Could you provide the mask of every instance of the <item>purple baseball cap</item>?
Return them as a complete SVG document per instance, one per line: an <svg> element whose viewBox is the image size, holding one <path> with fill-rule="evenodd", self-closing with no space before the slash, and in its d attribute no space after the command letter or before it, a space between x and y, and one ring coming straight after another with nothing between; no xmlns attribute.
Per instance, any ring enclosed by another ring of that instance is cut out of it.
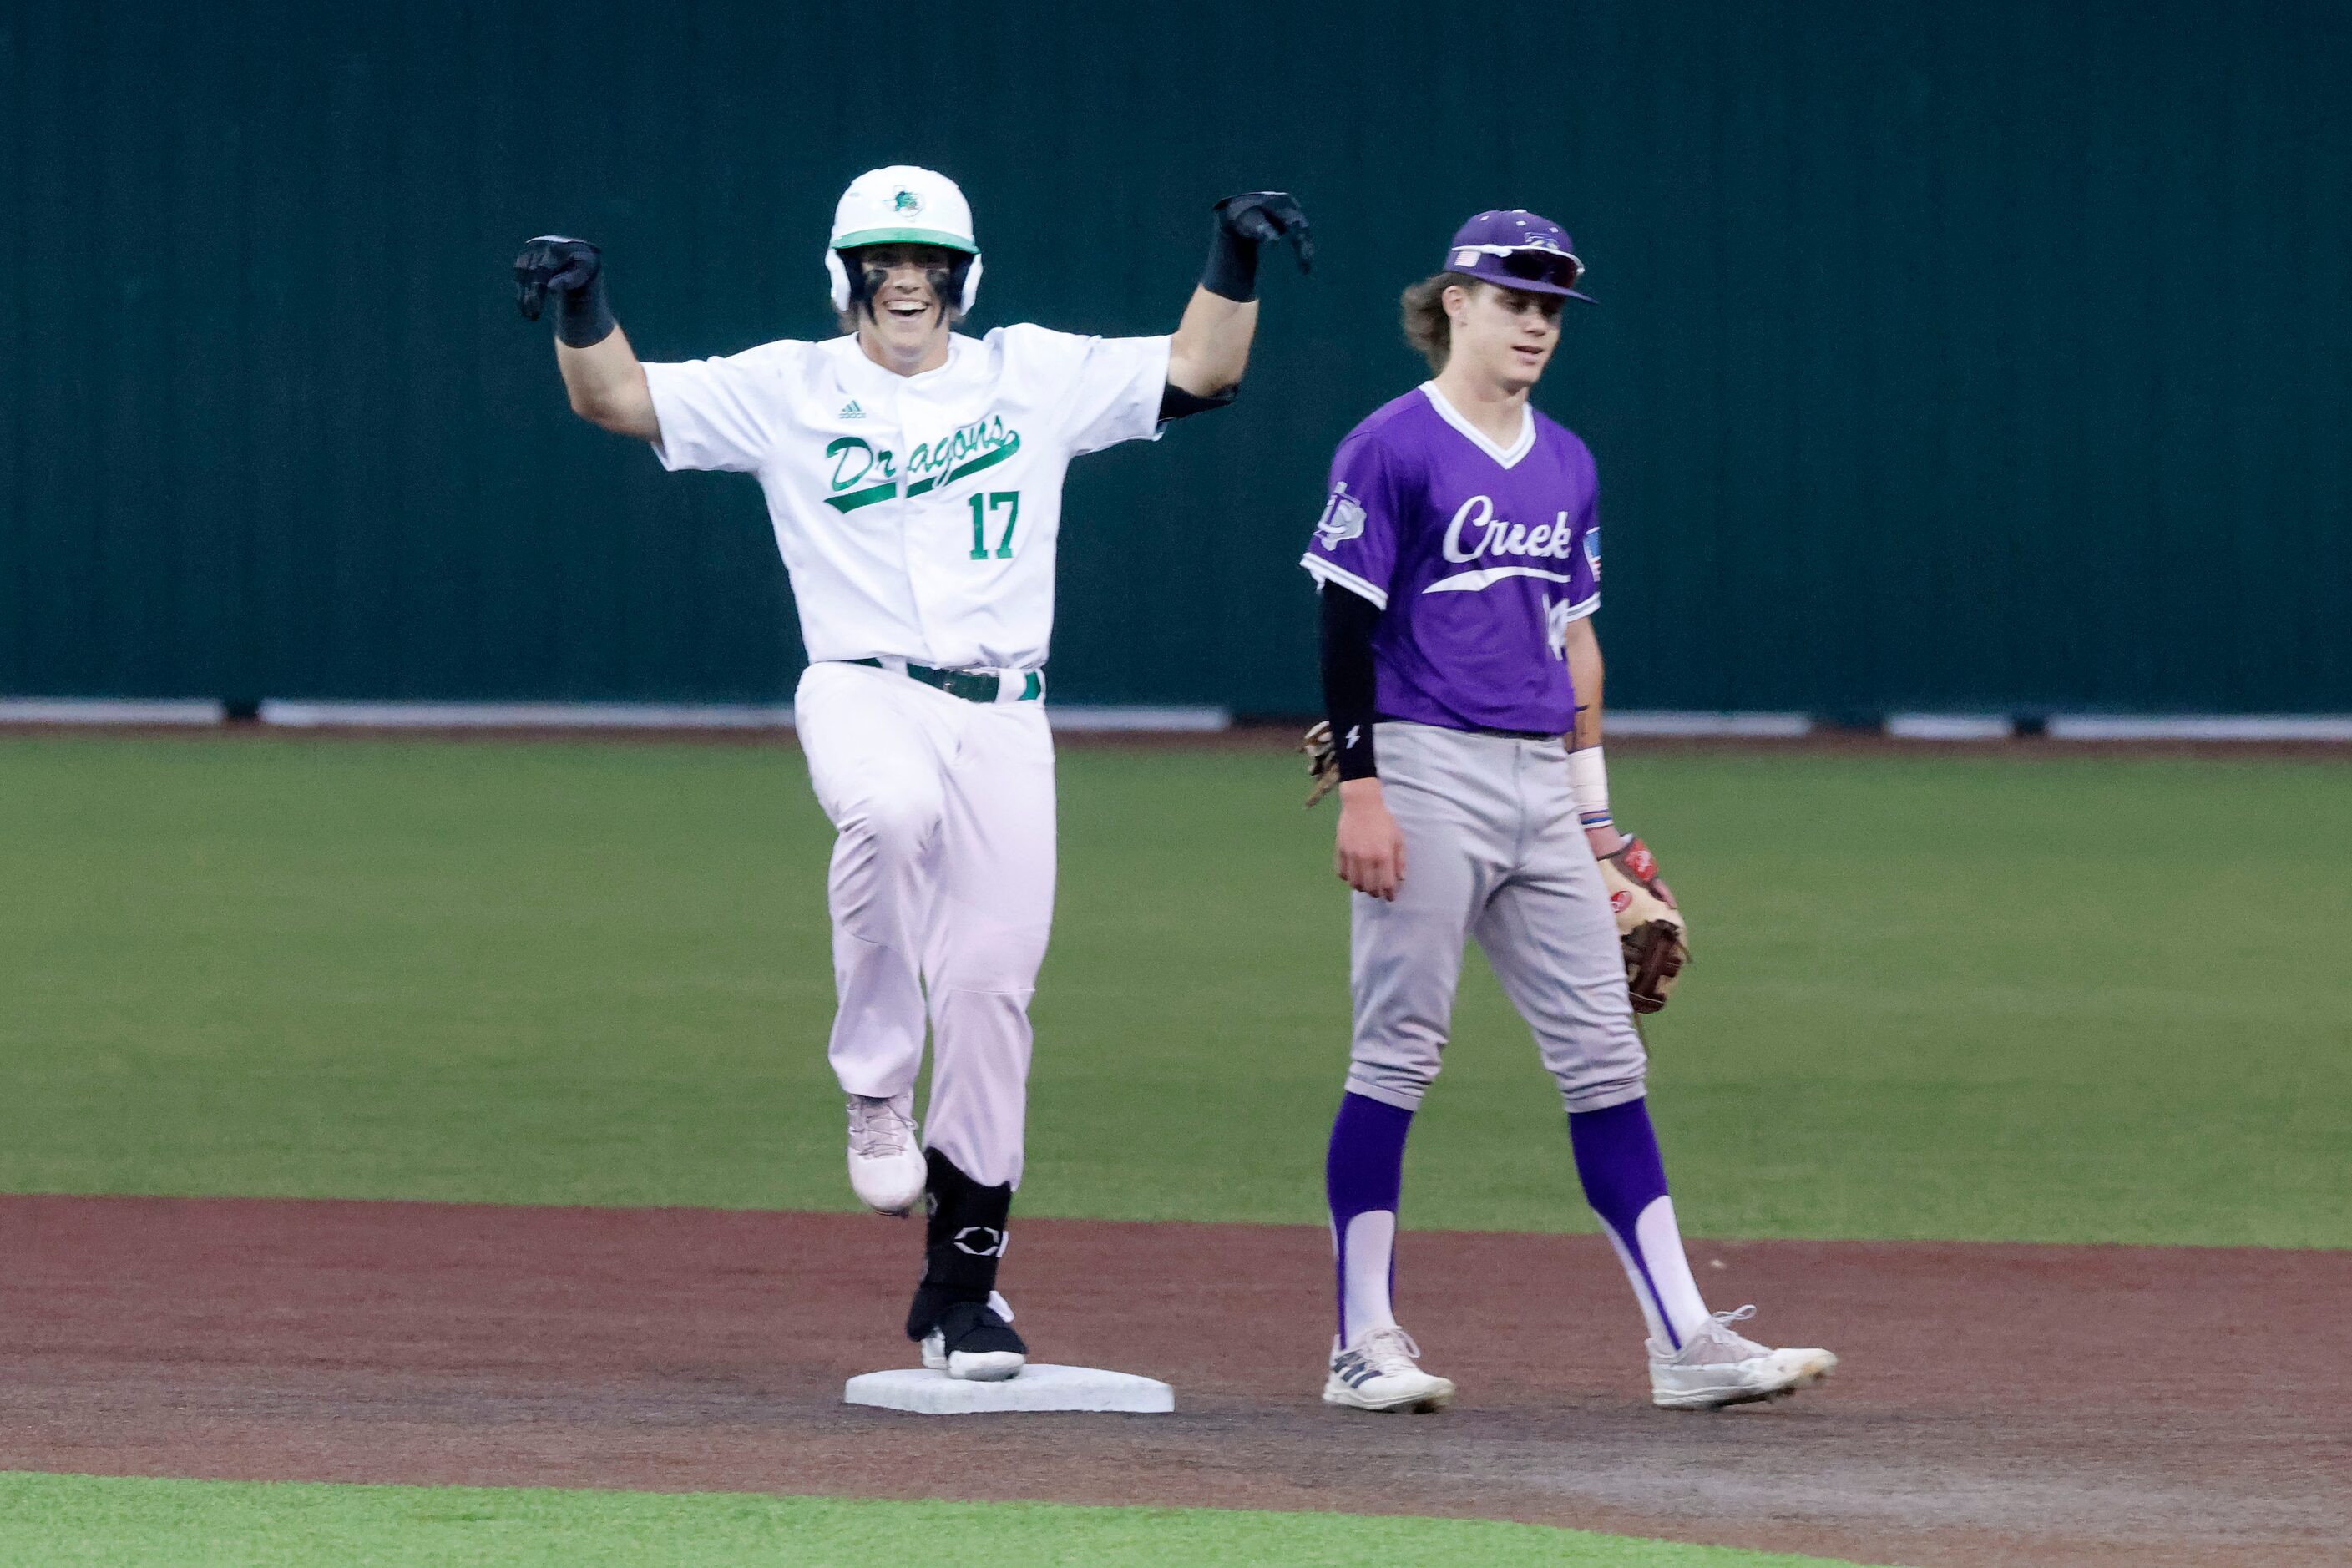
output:
<svg viewBox="0 0 2352 1568"><path fill-rule="evenodd" d="M1592 301L1575 288L1584 270L1567 232L1559 225L1525 209L1484 211L1468 220L1457 232L1447 253L1444 269L1475 277L1498 286Z"/></svg>

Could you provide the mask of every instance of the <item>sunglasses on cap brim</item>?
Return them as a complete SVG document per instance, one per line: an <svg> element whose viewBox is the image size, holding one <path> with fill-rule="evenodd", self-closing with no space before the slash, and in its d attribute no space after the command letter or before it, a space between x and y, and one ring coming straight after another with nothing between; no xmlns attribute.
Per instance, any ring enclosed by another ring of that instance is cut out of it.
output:
<svg viewBox="0 0 2352 1568"><path fill-rule="evenodd" d="M1585 269L1580 260L1571 254L1546 247L1510 247L1486 245L1459 247L1475 250L1481 255L1494 258L1496 269L1515 280L1545 284L1564 290L1574 289Z"/></svg>

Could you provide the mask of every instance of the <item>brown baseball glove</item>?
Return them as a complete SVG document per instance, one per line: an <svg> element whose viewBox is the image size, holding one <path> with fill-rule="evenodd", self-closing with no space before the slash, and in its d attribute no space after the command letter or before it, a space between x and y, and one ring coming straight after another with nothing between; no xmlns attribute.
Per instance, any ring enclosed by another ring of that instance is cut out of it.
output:
<svg viewBox="0 0 2352 1568"><path fill-rule="evenodd" d="M1304 805L1310 808L1339 784L1339 779L1337 755L1328 721L1318 721L1307 731L1298 750L1308 757L1307 768L1313 787Z"/></svg>
<svg viewBox="0 0 2352 1568"><path fill-rule="evenodd" d="M1690 955L1686 921L1661 880L1655 857L1639 838L1628 838L1613 854L1600 858L1600 868L1621 936L1632 1005L1635 1013L1649 1014L1662 1009Z"/></svg>

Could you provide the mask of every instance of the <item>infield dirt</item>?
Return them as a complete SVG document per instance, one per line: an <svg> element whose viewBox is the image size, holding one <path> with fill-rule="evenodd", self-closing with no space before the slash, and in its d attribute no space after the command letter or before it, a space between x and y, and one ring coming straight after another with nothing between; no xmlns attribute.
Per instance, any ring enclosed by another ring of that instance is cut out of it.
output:
<svg viewBox="0 0 2352 1568"><path fill-rule="evenodd" d="M1491 1517L1898 1563L2324 1563L2352 1557L2340 1479L2352 1471L2352 1373L2341 1309L2352 1296L2352 1252L1798 1242L1694 1243L1703 1286L1718 1307L1758 1301L1763 1338L1831 1345L1844 1358L1836 1382L1788 1404L1699 1415L1650 1408L1633 1308L1614 1260L1594 1237L1410 1232L1401 1246L1400 1312L1463 1399L1440 1416L1374 1418L1318 1403L1328 1328L1326 1238L1315 1228L1034 1221L1018 1226L1005 1280L1039 1358L1116 1366L1174 1383L1176 1415L921 1418L849 1409L838 1402L845 1376L908 1359L897 1328L920 1238L910 1226L856 1215L246 1200L0 1197L0 1468L110 1474L1169 1504Z"/></svg>

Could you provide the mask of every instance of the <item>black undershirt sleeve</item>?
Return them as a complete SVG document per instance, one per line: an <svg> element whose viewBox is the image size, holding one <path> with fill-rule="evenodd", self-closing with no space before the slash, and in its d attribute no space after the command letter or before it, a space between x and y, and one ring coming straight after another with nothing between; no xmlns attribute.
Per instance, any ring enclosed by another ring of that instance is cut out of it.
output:
<svg viewBox="0 0 2352 1568"><path fill-rule="evenodd" d="M1383 612L1366 598L1346 588L1327 583L1320 587L1320 665L1326 710L1342 781L1377 776L1373 731L1377 710L1377 688L1371 638Z"/></svg>
<svg viewBox="0 0 2352 1568"><path fill-rule="evenodd" d="M1226 406L1234 401L1238 395L1238 384L1214 395L1204 396L1189 392L1171 382L1164 385L1158 418L1164 423Z"/></svg>

